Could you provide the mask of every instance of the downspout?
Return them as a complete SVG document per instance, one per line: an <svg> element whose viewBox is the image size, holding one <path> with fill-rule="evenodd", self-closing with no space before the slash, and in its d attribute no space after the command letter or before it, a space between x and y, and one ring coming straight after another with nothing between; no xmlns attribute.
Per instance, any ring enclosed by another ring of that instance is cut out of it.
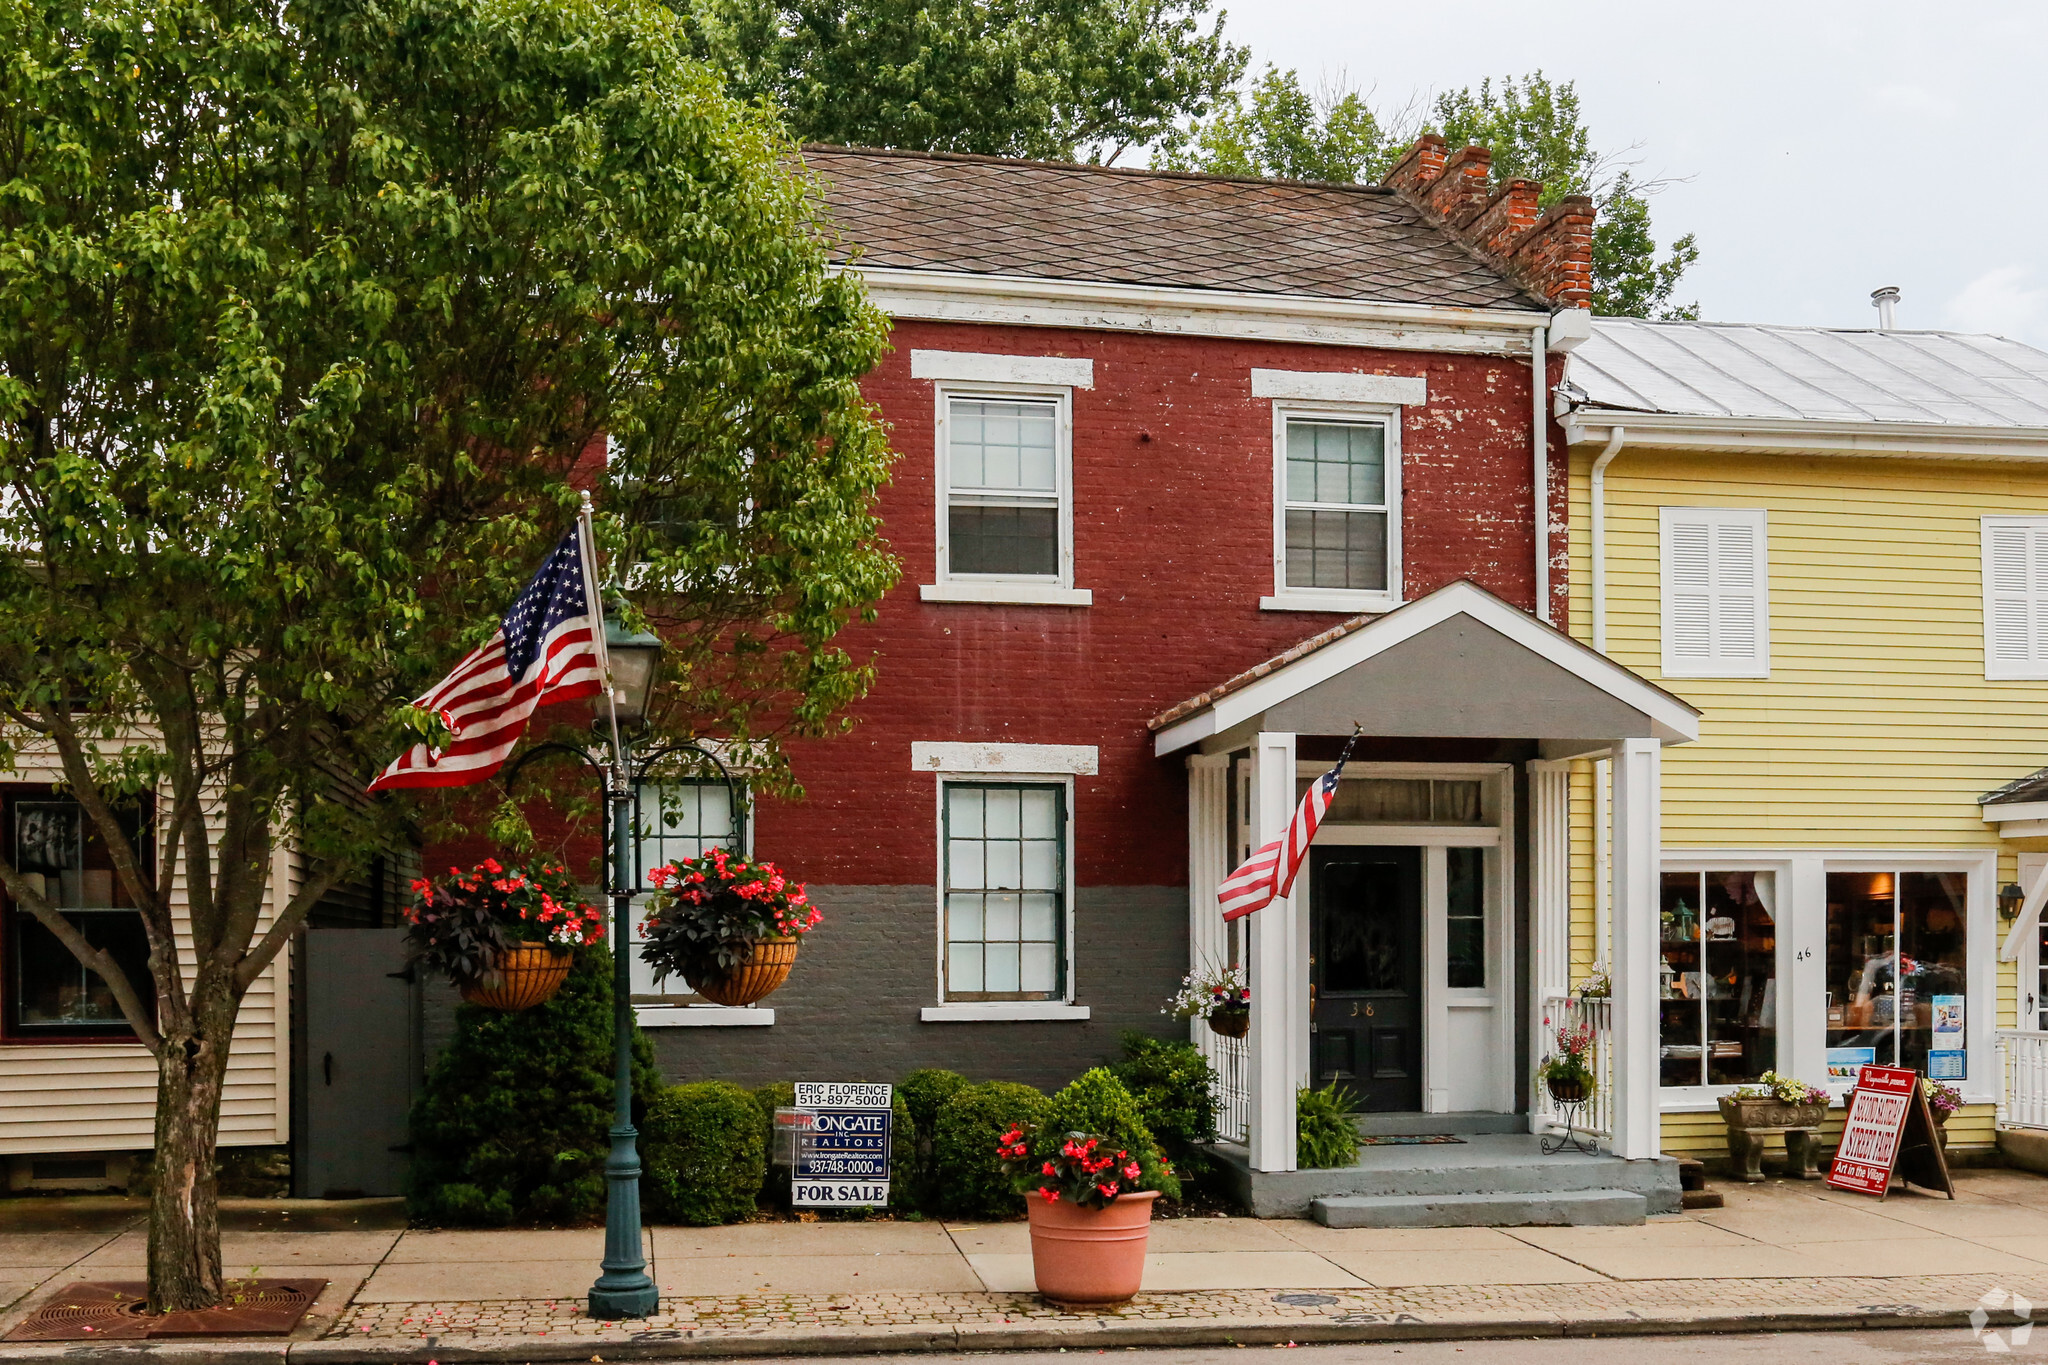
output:
<svg viewBox="0 0 2048 1365"><path fill-rule="evenodd" d="M1538 618L1547 624L1552 622L1549 555L1550 541L1548 454L1547 448L1548 402L1547 366L1548 362L1547 325L1538 325L1533 330L1532 352L1533 478L1535 550L1535 590Z"/></svg>
<svg viewBox="0 0 2048 1365"><path fill-rule="evenodd" d="M1611 428L1606 444L1591 467L1590 487L1593 645L1602 654L1607 653L1607 606L1605 596L1606 572L1604 491L1607 467L1620 452L1625 440L1625 428L1617 426Z"/></svg>
<svg viewBox="0 0 2048 1365"><path fill-rule="evenodd" d="M1594 648L1603 655L1607 653L1606 555L1605 548L1605 479L1607 467L1622 450L1626 435L1624 427L1610 427L1609 438L1592 465L1590 483L1591 594ZM1596 956L1602 963L1611 964L1611 892L1610 873L1612 852L1608 844L1611 763L1602 758L1594 763L1595 827Z"/></svg>

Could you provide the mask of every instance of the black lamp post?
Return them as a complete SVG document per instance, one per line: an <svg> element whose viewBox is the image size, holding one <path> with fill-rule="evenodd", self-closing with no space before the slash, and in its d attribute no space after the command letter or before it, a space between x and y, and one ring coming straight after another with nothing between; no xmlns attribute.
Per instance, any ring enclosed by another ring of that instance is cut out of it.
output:
<svg viewBox="0 0 2048 1365"><path fill-rule="evenodd" d="M594 1319L644 1318L656 1310L660 1291L646 1271L640 1198L641 1167L631 1112L632 1093L631 902L638 879L632 827L633 775L628 735L644 720L661 649L661 640L650 634L629 635L607 620L606 635L613 688L609 711L612 722L613 754L607 771L614 969L615 1111L606 1166L607 1196L606 1241L601 1273L589 1292L589 1310Z"/></svg>

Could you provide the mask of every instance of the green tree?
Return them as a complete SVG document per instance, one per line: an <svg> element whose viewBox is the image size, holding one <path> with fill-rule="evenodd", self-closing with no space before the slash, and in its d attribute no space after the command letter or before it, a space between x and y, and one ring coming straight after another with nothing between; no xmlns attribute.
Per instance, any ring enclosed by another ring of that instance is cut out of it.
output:
<svg viewBox="0 0 2048 1365"><path fill-rule="evenodd" d="M1256 81L1224 94L1212 116L1177 127L1156 143L1153 164L1164 168L1226 174L1359 183L1379 182L1420 132L1440 132L1455 148L1474 143L1490 147L1495 183L1518 177L1541 182L1540 205L1546 209L1565 195L1590 194L1597 208L1594 236L1594 312L1611 315L1678 318L1697 317L1697 306L1673 304L1672 293L1699 253L1691 233L1677 239L1661 257L1651 225L1647 194L1656 187L1638 183L1618 157L1596 151L1572 83L1553 83L1540 71L1521 79L1507 78L1440 94L1424 118L1402 111L1375 113L1361 92L1338 83L1310 95L1295 72L1269 67Z"/></svg>
<svg viewBox="0 0 2048 1365"><path fill-rule="evenodd" d="M1680 236L1660 260L1645 191L1615 156L1597 154L1582 119L1579 99L1572 83L1554 84L1539 71L1518 81L1510 77L1438 96L1430 131L1441 132L1454 147L1477 143L1493 150L1492 173L1497 183L1517 176L1542 182L1539 204L1545 209L1565 195L1584 194L1594 198L1596 213L1593 242L1594 312L1606 315L1690 319L1698 317L1697 304L1674 304L1670 299L1682 275L1698 258L1694 234Z"/></svg>
<svg viewBox="0 0 2048 1365"><path fill-rule="evenodd" d="M358 785L412 736L406 703L482 637L568 521L571 474L596 482L613 559L647 558L637 603L677 641L655 727L734 735L775 785L780 735L827 731L870 673L831 642L894 578L871 508L887 469L886 437L857 386L885 349L885 325L852 280L828 271L815 197L766 113L736 103L688 52L676 16L649 0L0 0L0 633L0 769L54 762L114 861L150 943L148 982L131 980L10 863L0 862L6 892L106 982L158 1067L149 1296L156 1308L206 1307L222 1292L214 1160L231 1035L243 997L325 891L356 873L414 818L409 800L362 801ZM271 913L272 851L289 844L307 864L286 903ZM128 839L122 816L140 804L155 839ZM608 461L582 458L608 432Z"/></svg>
<svg viewBox="0 0 2048 1365"><path fill-rule="evenodd" d="M1228 91L1210 118L1171 130L1156 144L1151 164L1158 168L1237 176L1343 183L1377 182L1403 151L1406 141L1390 133L1359 91L1338 85L1311 92L1304 88L1297 72L1270 66L1244 89Z"/></svg>
<svg viewBox="0 0 2048 1365"><path fill-rule="evenodd" d="M777 104L800 141L1073 160L1085 155L1113 162L1123 151L1156 139L1183 118L1199 116L1242 74L1247 54L1222 37L1222 16L1206 26L1207 0L716 0L673 0L687 16L698 54L723 71L735 93Z"/></svg>

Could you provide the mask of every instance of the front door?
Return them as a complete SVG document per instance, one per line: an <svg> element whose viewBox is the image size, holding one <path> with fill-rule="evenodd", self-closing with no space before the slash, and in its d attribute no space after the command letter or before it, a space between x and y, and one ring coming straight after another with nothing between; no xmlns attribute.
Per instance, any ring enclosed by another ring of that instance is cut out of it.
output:
<svg viewBox="0 0 2048 1365"><path fill-rule="evenodd" d="M1317 1086L1338 1082L1357 1096L1358 1109L1368 1112L1416 1112L1422 1108L1422 850L1415 846L1311 848L1311 955L1313 1059Z"/></svg>

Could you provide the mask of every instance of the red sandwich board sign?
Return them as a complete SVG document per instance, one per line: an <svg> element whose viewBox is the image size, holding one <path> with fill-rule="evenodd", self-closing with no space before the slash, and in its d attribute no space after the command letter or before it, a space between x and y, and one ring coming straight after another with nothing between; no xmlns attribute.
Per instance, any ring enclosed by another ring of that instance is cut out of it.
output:
<svg viewBox="0 0 2048 1365"><path fill-rule="evenodd" d="M1864 1064L1860 1069L1840 1142L1826 1179L1829 1186L1885 1197L1895 1170L1908 1181L1955 1196L1931 1113L1916 1070Z"/></svg>

